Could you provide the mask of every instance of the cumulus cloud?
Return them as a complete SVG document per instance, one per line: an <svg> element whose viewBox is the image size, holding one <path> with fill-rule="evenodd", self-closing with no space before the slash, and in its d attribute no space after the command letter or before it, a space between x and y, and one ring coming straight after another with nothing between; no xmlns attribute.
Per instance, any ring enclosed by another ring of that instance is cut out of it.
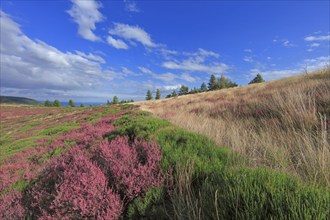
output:
<svg viewBox="0 0 330 220"><path fill-rule="evenodd" d="M106 72L102 71L101 64L105 62L103 58L90 53L88 54L78 51L65 53L39 40L32 40L22 32L18 24L11 19L10 16L0 10L1 17L1 87L25 89L47 89L68 90L93 88L99 85L100 79Z"/></svg>
<svg viewBox="0 0 330 220"><path fill-rule="evenodd" d="M129 48L127 44L123 41L119 39L114 39L113 37L109 36L107 38L107 42L112 46L117 49L127 49Z"/></svg>
<svg viewBox="0 0 330 220"><path fill-rule="evenodd" d="M305 41L330 41L330 35L325 35L321 36L322 35L318 36L309 36L304 38Z"/></svg>
<svg viewBox="0 0 330 220"><path fill-rule="evenodd" d="M145 46L148 47L155 47L157 46L152 40L149 34L148 33L138 26L133 26L126 24L118 23L114 23L114 28L109 31L110 34L122 38L126 40L140 43Z"/></svg>
<svg viewBox="0 0 330 220"><path fill-rule="evenodd" d="M74 22L78 24L78 34L85 39L92 41L100 41L101 39L92 32L96 29L96 23L100 22L104 20L104 16L100 13L99 9L103 6L98 2L94 0L70 0L73 4L71 9L66 12L72 17Z"/></svg>

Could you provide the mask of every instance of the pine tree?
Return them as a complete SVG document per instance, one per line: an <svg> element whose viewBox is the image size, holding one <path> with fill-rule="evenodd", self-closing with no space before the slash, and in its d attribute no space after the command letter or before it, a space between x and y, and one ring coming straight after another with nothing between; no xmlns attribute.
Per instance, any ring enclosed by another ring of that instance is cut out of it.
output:
<svg viewBox="0 0 330 220"><path fill-rule="evenodd" d="M156 94L155 100L156 98L156 100L160 99L161 95L161 93L159 89L157 89Z"/></svg>
<svg viewBox="0 0 330 220"><path fill-rule="evenodd" d="M146 100L152 100L153 99L152 94L150 90L147 91Z"/></svg>
<svg viewBox="0 0 330 220"><path fill-rule="evenodd" d="M208 89L211 90L215 90L217 86L217 83L216 78L214 74L212 74L210 78L210 80L208 84Z"/></svg>
<svg viewBox="0 0 330 220"><path fill-rule="evenodd" d="M113 97L113 102L111 103L115 104L118 104L118 97L116 96Z"/></svg>
<svg viewBox="0 0 330 220"><path fill-rule="evenodd" d="M84 105L82 104L80 104L80 107L84 107Z"/></svg>
<svg viewBox="0 0 330 220"><path fill-rule="evenodd" d="M201 91L202 92L203 92L207 91L207 87L205 83L203 82L200 89Z"/></svg>
<svg viewBox="0 0 330 220"><path fill-rule="evenodd" d="M187 94L189 92L189 88L183 85L182 85L179 91L179 96Z"/></svg>
<svg viewBox="0 0 330 220"><path fill-rule="evenodd" d="M73 100L70 99L69 102L69 106L71 107L75 107L75 105L73 101Z"/></svg>
<svg viewBox="0 0 330 220"><path fill-rule="evenodd" d="M258 83L264 82L265 81L260 74L257 74L255 78L250 81L249 84Z"/></svg>

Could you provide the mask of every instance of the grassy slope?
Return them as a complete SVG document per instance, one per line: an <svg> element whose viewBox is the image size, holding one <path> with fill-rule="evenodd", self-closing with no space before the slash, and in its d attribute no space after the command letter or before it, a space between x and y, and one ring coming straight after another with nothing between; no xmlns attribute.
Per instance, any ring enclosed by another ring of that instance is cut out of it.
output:
<svg viewBox="0 0 330 220"><path fill-rule="evenodd" d="M330 69L324 71L263 83L222 90L153 101L148 101L137 103L142 109L150 112L159 117L169 120L180 127L206 135L216 142L220 146L225 146L245 156L249 166L268 167L286 172L299 177L305 181L330 186L330 137L329 133L330 117Z"/></svg>
<svg viewBox="0 0 330 220"><path fill-rule="evenodd" d="M57 140L58 136L78 127L81 122L94 123L104 116L110 116L125 111L114 123L116 130L104 137L110 140L119 135L129 136L132 140L136 137L158 142L162 151L162 165L164 172L168 172L167 182L165 186L149 190L145 195L135 199L126 206L122 215L132 219L223 219L325 219L329 217L328 205L330 201L330 192L328 188L303 183L297 179L281 173L265 169L248 168L244 166L245 158L238 155L225 148L219 148L215 143L204 136L179 128L167 121L153 117L148 114L136 110L128 105L124 105L120 108L44 108L22 107L6 107L6 111L1 116L1 133L6 135L1 141L1 154L0 171L9 162L15 164L12 160L7 160L13 155L28 149L37 144L42 148ZM36 163L41 167L47 164L47 160L58 157L65 152L55 147L51 152L47 152L36 162L32 155L27 154L27 165ZM24 191L30 184L18 170L16 175L20 175L15 183L11 185L12 190ZM42 138L47 142L37 142ZM0 195L8 192L3 190Z"/></svg>
<svg viewBox="0 0 330 220"><path fill-rule="evenodd" d="M0 96L0 104L16 104L33 105L41 105L41 103L33 99L21 97L4 96Z"/></svg>

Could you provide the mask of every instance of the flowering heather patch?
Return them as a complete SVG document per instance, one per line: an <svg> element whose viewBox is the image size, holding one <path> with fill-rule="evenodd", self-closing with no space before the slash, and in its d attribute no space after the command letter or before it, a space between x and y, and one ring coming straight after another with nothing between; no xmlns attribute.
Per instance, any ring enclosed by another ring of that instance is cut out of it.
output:
<svg viewBox="0 0 330 220"><path fill-rule="evenodd" d="M117 106L109 108L84 109L79 112L69 112L65 110L42 108L33 116L33 112L25 117L22 110L17 110L19 117L13 121L7 120L1 130L9 128L6 138L12 138L3 141L4 145L1 152L0 177L0 208L1 214L0 219L22 219L28 217L42 219L79 219L83 218L102 219L118 219L127 204L138 196L143 196L150 187L163 185L164 177L161 172L160 161L161 155L158 145L154 143L148 143L141 140L130 143L127 137L119 137L109 143L103 139L116 129L112 124L117 118L129 112L133 114L132 109ZM12 148L23 149L6 155ZM11 130L15 123L22 127L16 130ZM38 120L44 123L33 123ZM11 115L7 113L7 119ZM30 118L33 122L29 123Z"/></svg>
<svg viewBox="0 0 330 220"><path fill-rule="evenodd" d="M25 210L21 203L21 198L22 196L20 192L11 192L9 193L4 195L0 197L0 219L24 219L25 215Z"/></svg>
<svg viewBox="0 0 330 220"><path fill-rule="evenodd" d="M105 135L115 130L115 127L111 124L115 119L115 117L110 117L112 118L104 119L100 120L97 124L93 125L87 123L83 123L80 128L69 133L65 135L61 138L63 142L68 140L72 140L74 141L80 146L89 148L98 143L102 140Z"/></svg>
<svg viewBox="0 0 330 220"><path fill-rule="evenodd" d="M50 219L79 219L83 218L102 219L117 219L121 212L122 205L119 195L115 194L108 186L107 180L100 168L98 168L80 148L76 147L70 150L69 154L63 156L44 170L41 176L31 188L24 193L23 202L32 218Z"/></svg>
<svg viewBox="0 0 330 220"><path fill-rule="evenodd" d="M126 197L130 200L146 192L147 189L152 186L159 186L164 182L164 178L161 172L160 163L161 156L159 146L155 143L150 143L140 140L135 139L133 143L129 143L129 137L118 137L110 142L106 141L102 142L96 153L97 154L96 159L110 180L112 180L115 188L121 193L122 197Z"/></svg>

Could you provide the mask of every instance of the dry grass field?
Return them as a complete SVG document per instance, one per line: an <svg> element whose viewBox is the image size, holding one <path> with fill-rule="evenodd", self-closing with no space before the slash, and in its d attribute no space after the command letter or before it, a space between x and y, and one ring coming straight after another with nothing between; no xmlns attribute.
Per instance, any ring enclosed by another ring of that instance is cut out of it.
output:
<svg viewBox="0 0 330 220"><path fill-rule="evenodd" d="M137 103L142 109L151 112L156 116L166 119L183 128L203 134L211 138L220 146L225 146L247 157L249 166L267 167L286 172L308 182L330 186L330 68L316 72L274 81L221 90L152 101L146 101Z"/></svg>

